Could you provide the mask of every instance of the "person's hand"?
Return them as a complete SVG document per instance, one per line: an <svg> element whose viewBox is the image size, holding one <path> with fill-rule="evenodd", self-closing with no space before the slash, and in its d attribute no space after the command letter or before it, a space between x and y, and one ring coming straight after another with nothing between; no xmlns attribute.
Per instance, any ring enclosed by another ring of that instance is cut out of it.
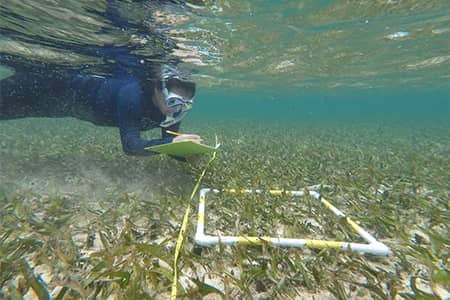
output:
<svg viewBox="0 0 450 300"><path fill-rule="evenodd" d="M195 134L182 134L180 135L175 137L172 142L188 141L192 141L198 143L200 143L202 140L200 136Z"/></svg>

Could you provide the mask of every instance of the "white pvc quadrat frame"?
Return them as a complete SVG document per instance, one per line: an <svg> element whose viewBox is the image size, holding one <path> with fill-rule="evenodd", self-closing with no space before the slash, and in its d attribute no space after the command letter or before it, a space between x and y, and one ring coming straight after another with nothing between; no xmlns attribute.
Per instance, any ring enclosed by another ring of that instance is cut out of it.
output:
<svg viewBox="0 0 450 300"><path fill-rule="evenodd" d="M204 231L205 225L205 207L206 195L211 192L216 193L221 192L216 189L204 188L200 190L199 203L198 220L195 238L195 243L201 246L210 246L218 244L229 245L233 245L237 244L244 245L261 245L266 244L283 247L306 247L320 249L330 248L364 253L369 253L375 255L388 255L392 253L389 247L378 241L376 239L329 202L321 197L320 193L313 191L308 191L309 194L332 211L338 218L344 218L349 225L368 243L368 244L323 240L285 238L279 237L276 238L263 236L259 237L245 236L217 236L205 235ZM300 191L268 190L269 195L289 195L297 197L305 196L305 191ZM262 190L244 190L238 191L234 189L222 190L223 192L234 193L262 193Z"/></svg>

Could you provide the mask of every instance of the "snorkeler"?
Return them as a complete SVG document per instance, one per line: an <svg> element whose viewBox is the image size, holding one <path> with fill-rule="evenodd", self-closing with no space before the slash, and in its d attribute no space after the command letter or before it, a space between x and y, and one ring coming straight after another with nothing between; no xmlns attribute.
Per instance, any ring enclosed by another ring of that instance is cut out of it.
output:
<svg viewBox="0 0 450 300"><path fill-rule="evenodd" d="M183 134L175 136L168 132L178 132L181 121L192 107L195 93L195 83L188 80L187 74L178 69L175 62L150 66L145 58L131 52L137 45L132 47L108 45L98 46L92 44L84 47L78 47L77 51L86 55L96 56L104 61L107 69L98 73L107 75L99 75L89 74L87 68L77 70L31 61L19 56L0 53L0 62L14 69L15 75L0 81L0 119L10 119L30 117L73 117L102 126L114 126L119 128L122 147L127 155L151 155L157 153L144 149L151 146L185 140L200 141L199 135ZM117 8L119 2L110 0L105 16L113 25L123 29L130 29L134 32L139 32L140 28L134 24L131 24L120 15ZM158 139L146 140L141 138L140 131L161 127L162 137Z"/></svg>
<svg viewBox="0 0 450 300"><path fill-rule="evenodd" d="M187 81L176 67L167 64L162 66L159 80L140 80L135 77L128 75L108 77L79 74L70 76L62 75L57 72L39 72L39 74L25 74L20 72L0 82L0 119L11 119L29 117L73 117L102 126L115 126L119 128L122 147L125 153L129 155L151 155L156 153L145 149L146 147L185 140L200 141L199 135L183 134L175 137L167 132L178 132L181 121L192 107L195 90L195 82ZM141 139L140 131L160 127L162 131L162 138L150 140Z"/></svg>

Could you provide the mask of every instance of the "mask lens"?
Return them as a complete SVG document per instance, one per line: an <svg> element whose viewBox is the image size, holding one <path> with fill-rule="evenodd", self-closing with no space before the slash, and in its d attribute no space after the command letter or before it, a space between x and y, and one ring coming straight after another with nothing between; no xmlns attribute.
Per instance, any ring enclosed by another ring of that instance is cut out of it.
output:
<svg viewBox="0 0 450 300"><path fill-rule="evenodd" d="M182 98L176 97L169 97L166 101L167 106L170 107L181 105L183 105L184 102Z"/></svg>
<svg viewBox="0 0 450 300"><path fill-rule="evenodd" d="M192 98L186 100L182 97L175 93L170 92L164 87L165 93L164 91L166 102L165 100L167 108L170 108L170 112L166 116L166 120L161 123L160 126L167 127L181 121L189 110L191 110L194 102Z"/></svg>

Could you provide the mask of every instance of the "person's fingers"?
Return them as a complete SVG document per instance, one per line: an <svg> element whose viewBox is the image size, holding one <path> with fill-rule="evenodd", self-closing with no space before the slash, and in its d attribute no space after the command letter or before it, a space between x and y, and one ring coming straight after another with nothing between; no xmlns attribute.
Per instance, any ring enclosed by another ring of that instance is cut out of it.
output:
<svg viewBox="0 0 450 300"><path fill-rule="evenodd" d="M188 140L196 142L200 142L201 141L201 137L197 135L193 134L185 134L178 136L173 139L173 142L185 141Z"/></svg>
<svg viewBox="0 0 450 300"><path fill-rule="evenodd" d="M191 134L184 134L179 136L177 137L184 140L185 139L200 139L200 136L199 135Z"/></svg>
<svg viewBox="0 0 450 300"><path fill-rule="evenodd" d="M202 138L198 135L194 134L187 134L189 135L185 135L187 139L199 139Z"/></svg>

